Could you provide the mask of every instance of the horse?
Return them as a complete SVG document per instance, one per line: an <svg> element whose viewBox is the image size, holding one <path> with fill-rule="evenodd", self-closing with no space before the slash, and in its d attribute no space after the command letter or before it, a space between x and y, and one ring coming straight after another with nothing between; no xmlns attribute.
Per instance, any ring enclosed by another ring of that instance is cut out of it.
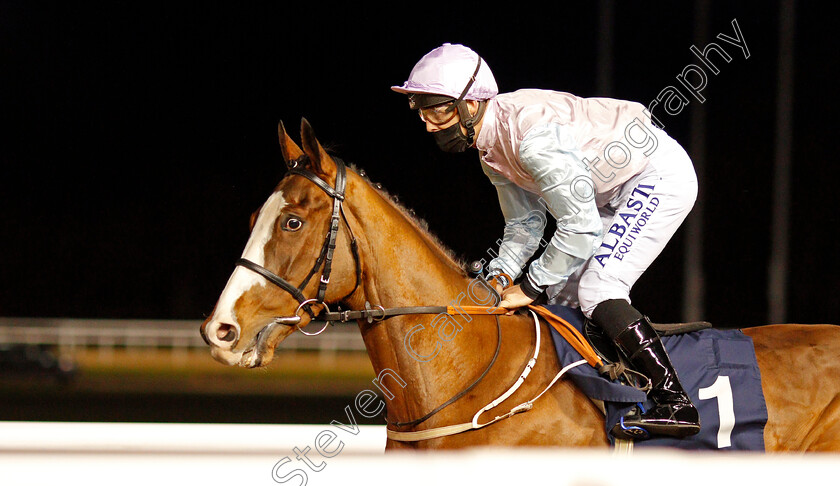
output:
<svg viewBox="0 0 840 486"><path fill-rule="evenodd" d="M528 401L530 406L501 415L492 425L415 440L387 439L386 449L454 449L480 445L517 446L609 447L603 410L570 380L557 379L563 366L547 336L548 324L527 314L439 313L441 303L465 304L465 296L484 306L491 295L420 221L359 170L349 167L322 147L310 124L302 119L299 147L279 123L278 130L282 155L288 170L267 200L251 217L251 234L240 258L209 317L199 329L216 361L255 369L270 364L276 347L294 331L316 334L317 311L336 320L357 321L371 362L387 400L385 414L388 426L420 434L476 419L491 401L500 409ZM743 332L753 339L768 413L764 435L765 451L840 451L840 351L840 326L782 324L743 328ZM332 311L338 305L346 311Z"/></svg>

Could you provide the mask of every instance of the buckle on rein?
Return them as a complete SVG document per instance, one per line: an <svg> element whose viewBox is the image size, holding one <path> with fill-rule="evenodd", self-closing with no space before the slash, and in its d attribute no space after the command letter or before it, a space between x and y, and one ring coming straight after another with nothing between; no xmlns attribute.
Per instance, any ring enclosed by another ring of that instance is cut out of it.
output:
<svg viewBox="0 0 840 486"><path fill-rule="evenodd" d="M298 305L294 316L278 317L274 318L272 323L294 327L299 331L307 335L316 335L320 334L325 330L327 326L335 322L339 322L346 323L354 320L365 319L368 323L379 322L383 320L387 317L387 313L384 307L380 305L374 307L368 302L365 303L365 309L360 311L348 310L332 312L325 302L321 302L316 299L308 299ZM318 331L313 333L309 333L305 331L299 326L301 321L300 311L307 305L312 303L319 304L323 306L326 311L326 315L319 319L317 317L311 322L324 322L324 326Z"/></svg>

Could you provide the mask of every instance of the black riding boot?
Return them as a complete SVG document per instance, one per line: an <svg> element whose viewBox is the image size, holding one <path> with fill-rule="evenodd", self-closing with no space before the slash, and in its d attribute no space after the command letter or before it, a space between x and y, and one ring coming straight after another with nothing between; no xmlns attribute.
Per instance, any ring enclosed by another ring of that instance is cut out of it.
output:
<svg viewBox="0 0 840 486"><path fill-rule="evenodd" d="M651 409L639 411L623 418L611 431L614 437L625 439L635 439L644 438L648 435L670 436L680 438L696 434L700 431L699 415L680 383L676 372L658 335L647 319L625 301L621 300L610 300L600 304L593 314L593 321L600 325L599 319L608 318L610 323L603 327L614 341L621 353L636 370L650 378L652 386L649 396L655 404Z"/></svg>

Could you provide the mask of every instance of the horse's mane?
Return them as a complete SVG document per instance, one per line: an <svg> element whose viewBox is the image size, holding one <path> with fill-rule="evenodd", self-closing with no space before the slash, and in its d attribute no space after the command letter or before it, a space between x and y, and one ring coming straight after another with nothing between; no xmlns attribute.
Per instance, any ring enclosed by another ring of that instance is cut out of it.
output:
<svg viewBox="0 0 840 486"><path fill-rule="evenodd" d="M423 219L419 217L413 209L408 208L400 202L398 196L392 194L385 189L381 183L376 183L372 181L364 170L359 168L353 164L348 164L348 168L354 172L366 182L386 200L391 204L410 222L414 225L421 234L425 237L449 259L453 265L457 268L465 275L467 274L467 264L465 260L457 255L449 248L430 230L427 222Z"/></svg>
<svg viewBox="0 0 840 486"><path fill-rule="evenodd" d="M351 170L362 179L405 217L418 231L423 236L447 258L452 266L459 270L463 275L467 275L467 264L465 260L457 255L440 240L436 235L432 233L427 222L421 218L417 216L414 210L408 208L400 202L398 196L391 194L385 189L381 183L376 183L372 181L364 170L351 163L345 163L346 167ZM305 154L295 160L301 165L305 165L309 159ZM336 156L332 147L322 146L326 152L334 157Z"/></svg>

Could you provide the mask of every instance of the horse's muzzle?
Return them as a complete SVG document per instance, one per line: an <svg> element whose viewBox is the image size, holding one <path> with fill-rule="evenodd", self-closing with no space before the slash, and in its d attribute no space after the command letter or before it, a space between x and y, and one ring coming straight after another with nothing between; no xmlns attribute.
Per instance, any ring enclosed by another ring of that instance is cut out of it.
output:
<svg viewBox="0 0 840 486"><path fill-rule="evenodd" d="M300 317L287 317L285 318L278 318L261 329L255 337L253 346L243 353L240 365L249 368L255 368L267 364L273 356L274 350L278 343L295 330L297 325L300 321Z"/></svg>

